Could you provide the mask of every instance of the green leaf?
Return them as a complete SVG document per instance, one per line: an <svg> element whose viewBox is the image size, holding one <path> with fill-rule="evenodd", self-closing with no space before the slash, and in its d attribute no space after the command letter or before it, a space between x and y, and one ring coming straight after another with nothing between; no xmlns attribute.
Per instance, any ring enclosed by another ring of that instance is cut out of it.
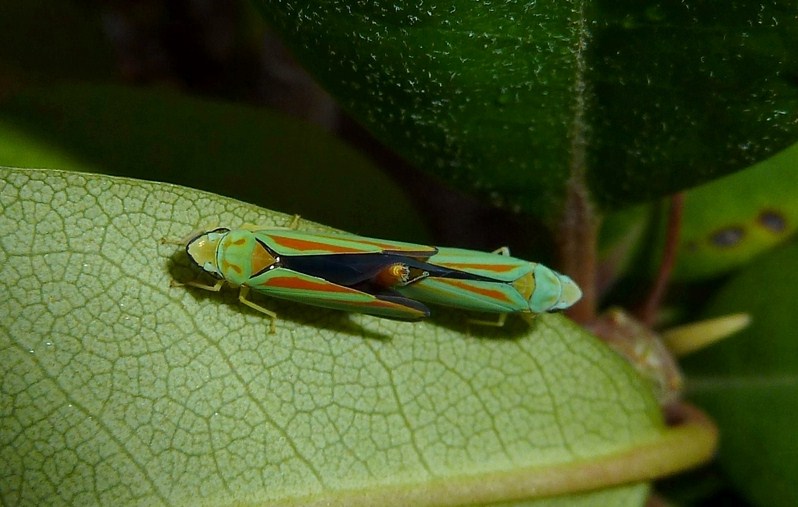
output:
<svg viewBox="0 0 798 507"><path fill-rule="evenodd" d="M787 149L743 171L692 189L685 193L682 223L673 278L677 280L692 280L716 276L744 265L760 254L773 248L791 237L798 227L798 143ZM609 258L619 246L628 248L627 257L636 257L640 265L633 267L636 271L654 275L659 266L664 246L666 223L664 210L668 203L663 203L659 208L655 205L633 208L610 215L603 225L602 241L605 258ZM642 221L648 221L649 232L643 232Z"/></svg>
<svg viewBox="0 0 798 507"><path fill-rule="evenodd" d="M165 90L143 90L111 85L70 84L27 90L0 105L0 165L57 168L106 173L185 184L314 219L324 218L328 224L366 234L418 240L426 228L415 208L398 185L363 156L317 127L268 111L189 97Z"/></svg>
<svg viewBox="0 0 798 507"><path fill-rule="evenodd" d="M217 504L431 505L499 502L574 492L584 505L641 504L647 479L707 458L713 445L687 445L694 428L666 430L649 389L620 358L561 315L542 315L529 330L520 320L501 330L466 329L464 315L441 312L431 323L402 323L261 298L280 315L276 334L270 335L265 317L237 303L235 290L216 293L169 285L172 279L197 275L188 269L183 248L161 244L161 237L179 237L204 224L285 224L289 217L226 198L173 185L70 172L4 169L0 171L0 265L6 290L0 323L1 376L0 459L5 465L0 487L3 503L138 504Z"/></svg>
<svg viewBox="0 0 798 507"><path fill-rule="evenodd" d="M588 81L595 91L595 102L588 115L593 133L588 176L591 188L605 205L647 200L743 169L794 143L798 138L798 87L794 86L798 62L794 49L798 39L798 20L794 15L794 4L788 0L736 2L722 5L699 2L644 2L628 0L599 2L594 15L587 16L593 38L588 53Z"/></svg>
<svg viewBox="0 0 798 507"><path fill-rule="evenodd" d="M795 302L798 297L798 244L790 243L751 265L729 282L710 305L705 316L710 317L741 311L751 313L753 324L743 332L689 358L683 363L687 374L689 395L709 411L716 419L723 435L719 455L720 462L735 484L755 505L772 506L792 506L798 504L798 442L795 438L795 422L798 418L798 342L795 338L795 330L798 326Z"/></svg>
<svg viewBox="0 0 798 507"><path fill-rule="evenodd" d="M679 254L673 275L680 279L703 278L725 272L743 265L761 253L770 250L790 237L798 228L798 143L780 153L746 170L691 190L685 194L684 219L679 241Z"/></svg>
<svg viewBox="0 0 798 507"><path fill-rule="evenodd" d="M274 24L298 57L344 106L382 140L421 167L503 203L554 220L562 211L567 185L586 186L597 204L607 208L664 195L745 167L794 142L798 135L798 94L794 83L798 26L791 1L735 2L719 10L715 4L624 2L478 2L455 0L445 4L402 1L353 3L349 1L259 0L265 18Z"/></svg>

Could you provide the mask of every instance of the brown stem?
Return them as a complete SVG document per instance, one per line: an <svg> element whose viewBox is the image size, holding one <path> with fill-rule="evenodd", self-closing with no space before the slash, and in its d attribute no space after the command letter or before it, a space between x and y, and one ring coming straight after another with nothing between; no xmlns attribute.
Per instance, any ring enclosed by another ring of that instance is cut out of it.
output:
<svg viewBox="0 0 798 507"><path fill-rule="evenodd" d="M569 179L566 186L566 195L564 211L555 233L560 255L560 268L580 286L583 292L583 298L568 311L569 316L577 322L584 324L596 319L597 295L596 291L598 219L588 191L586 180L588 133L588 124L585 118L588 100L586 75L588 71L585 55L590 34L585 19L584 13L580 13L579 35L576 46L575 59L573 119L570 128L570 157L568 161Z"/></svg>
<svg viewBox="0 0 798 507"><path fill-rule="evenodd" d="M638 312L639 319L649 328L653 326L657 312L665 295L672 271L676 261L684 203L684 193L676 193L671 198L667 224L666 235L662 259L656 279L643 305Z"/></svg>
<svg viewBox="0 0 798 507"><path fill-rule="evenodd" d="M560 268L579 285L583 293L582 299L567 312L572 319L583 324L593 321L596 317L597 301L596 281L598 224L599 222L582 181L573 180L569 183L564 216L557 230L557 239L560 256Z"/></svg>

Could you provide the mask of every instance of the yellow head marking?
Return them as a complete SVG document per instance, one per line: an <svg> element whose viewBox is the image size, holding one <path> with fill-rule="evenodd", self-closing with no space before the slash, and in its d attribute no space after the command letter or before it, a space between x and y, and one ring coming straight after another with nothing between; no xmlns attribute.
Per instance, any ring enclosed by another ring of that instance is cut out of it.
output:
<svg viewBox="0 0 798 507"><path fill-rule="evenodd" d="M236 274L240 275L243 273L243 269L238 264L231 263L226 260L222 260L221 272L223 273L227 272L231 270L235 272Z"/></svg>
<svg viewBox="0 0 798 507"><path fill-rule="evenodd" d="M221 240L222 240L229 230L227 229L217 229L215 230L202 233L188 242L186 249L188 256L200 267L206 271L216 276L221 276L217 260L217 249Z"/></svg>

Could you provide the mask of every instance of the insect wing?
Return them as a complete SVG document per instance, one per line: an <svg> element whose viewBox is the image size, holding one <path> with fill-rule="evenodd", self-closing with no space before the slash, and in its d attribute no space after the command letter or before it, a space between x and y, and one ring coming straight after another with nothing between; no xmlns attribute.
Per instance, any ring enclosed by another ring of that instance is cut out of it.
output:
<svg viewBox="0 0 798 507"><path fill-rule="evenodd" d="M427 263L453 270L467 273L490 279L506 282L512 282L531 272L534 268L534 264L524 260L505 255L454 248L443 248L438 248L438 253L428 259Z"/></svg>
<svg viewBox="0 0 798 507"><path fill-rule="evenodd" d="M253 290L270 296L327 308L362 313L399 320L419 320L429 316L429 309L423 304L398 294L373 294L336 284L327 280L284 268L276 268L268 271L250 280L247 285Z"/></svg>
<svg viewBox="0 0 798 507"><path fill-rule="evenodd" d="M433 277L428 277L396 290L406 297L434 304L484 312L505 313L528 311L528 302L510 283L479 280Z"/></svg>
<svg viewBox="0 0 798 507"><path fill-rule="evenodd" d="M341 285L349 287L365 284L380 285L379 275L397 264L421 271L428 267L436 268L413 258L392 254L353 254L351 255L321 255L285 256L281 258L282 267L320 278Z"/></svg>
<svg viewBox="0 0 798 507"><path fill-rule="evenodd" d="M534 288L534 278L532 274L535 264L505 255L454 248L439 248L438 253L427 260L428 264L435 266L428 277L396 290L408 297L430 303L476 311L498 313L528 312L529 308L528 298ZM531 287L526 287L524 282L529 282L533 283Z"/></svg>
<svg viewBox="0 0 798 507"><path fill-rule="evenodd" d="M320 233L313 233L291 230L263 230L254 232L258 239L275 252L283 256L338 254L393 253L416 257L428 257L435 254L439 250L434 247L409 243L391 241L346 234Z"/></svg>
<svg viewBox="0 0 798 507"><path fill-rule="evenodd" d="M380 239L354 235L330 233L319 233L315 236L322 238L327 238L331 240L339 240L343 239L372 247L383 253L390 254L399 254L411 257L428 257L436 254L439 248L431 246L405 242Z"/></svg>

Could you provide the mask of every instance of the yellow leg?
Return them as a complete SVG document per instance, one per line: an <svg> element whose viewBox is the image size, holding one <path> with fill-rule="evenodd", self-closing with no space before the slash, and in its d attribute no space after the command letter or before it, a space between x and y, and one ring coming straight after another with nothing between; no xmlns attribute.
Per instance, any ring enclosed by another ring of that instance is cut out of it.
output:
<svg viewBox="0 0 798 507"><path fill-rule="evenodd" d="M301 219L300 215L296 214L295 214L292 219L288 226L289 229L298 229L300 220Z"/></svg>
<svg viewBox="0 0 798 507"><path fill-rule="evenodd" d="M241 286L239 294L239 301L247 306L264 314L270 318L270 333L273 334L276 332L276 328L277 314L247 299L247 295L249 294L249 288L245 286Z"/></svg>
<svg viewBox="0 0 798 507"><path fill-rule="evenodd" d="M502 327L506 324L507 315L506 313L502 313L498 315L496 320L467 319L468 325L473 324L492 327Z"/></svg>
<svg viewBox="0 0 798 507"><path fill-rule="evenodd" d="M508 313L500 313L496 320L467 319L468 324L473 324L494 327L503 327L506 323ZM531 327L537 314L529 312L517 312Z"/></svg>
<svg viewBox="0 0 798 507"><path fill-rule="evenodd" d="M268 316L271 320L270 325L270 333L274 334L276 330L276 326L277 314L247 299L247 295L249 294L249 288L241 285L238 299L243 304ZM190 286L213 292L219 292L226 282L222 280L217 281L214 285L210 285L199 282L192 281L183 283L172 280L170 286L174 287L185 286Z"/></svg>
<svg viewBox="0 0 798 507"><path fill-rule="evenodd" d="M502 246L495 250L490 253L497 254L506 256L510 256L510 251L509 247L505 246Z"/></svg>
<svg viewBox="0 0 798 507"><path fill-rule="evenodd" d="M223 286L225 282L224 280L217 281L214 285L210 285L199 282L193 281L182 283L175 280L171 280L170 285L172 287L189 286L194 287L213 292L219 292Z"/></svg>
<svg viewBox="0 0 798 507"><path fill-rule="evenodd" d="M401 286L406 286L414 283L430 276L430 272L424 271L417 276L407 281L402 283Z"/></svg>

